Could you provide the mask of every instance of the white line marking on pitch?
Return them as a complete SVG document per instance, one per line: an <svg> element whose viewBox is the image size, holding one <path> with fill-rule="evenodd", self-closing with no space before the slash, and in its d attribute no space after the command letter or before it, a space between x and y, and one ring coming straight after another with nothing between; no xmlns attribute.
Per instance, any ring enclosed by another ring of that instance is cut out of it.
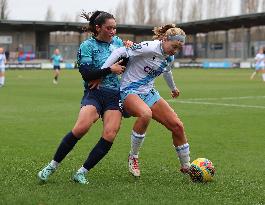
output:
<svg viewBox="0 0 265 205"><path fill-rule="evenodd" d="M265 96L243 96L239 97L229 97L213 98L194 98L184 99L188 101L193 100L227 100L236 99L234 100L239 99L254 99L261 98L265 98Z"/></svg>
<svg viewBox="0 0 265 205"><path fill-rule="evenodd" d="M234 104L220 103L203 102L199 101L201 102L192 101L188 101L178 100L170 99L166 101L173 103L191 104L210 105L225 106L229 107L233 107L248 108L252 108L265 109L265 106L251 105Z"/></svg>

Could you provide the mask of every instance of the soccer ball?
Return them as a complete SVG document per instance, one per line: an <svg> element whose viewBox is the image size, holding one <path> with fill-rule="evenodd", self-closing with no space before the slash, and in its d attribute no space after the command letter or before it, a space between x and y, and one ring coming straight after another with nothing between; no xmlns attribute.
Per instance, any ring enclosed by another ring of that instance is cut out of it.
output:
<svg viewBox="0 0 265 205"><path fill-rule="evenodd" d="M209 160L205 158L199 158L195 160L191 163L191 164L189 173L190 177L193 182L205 182L212 181L215 173L215 169L212 162Z"/></svg>

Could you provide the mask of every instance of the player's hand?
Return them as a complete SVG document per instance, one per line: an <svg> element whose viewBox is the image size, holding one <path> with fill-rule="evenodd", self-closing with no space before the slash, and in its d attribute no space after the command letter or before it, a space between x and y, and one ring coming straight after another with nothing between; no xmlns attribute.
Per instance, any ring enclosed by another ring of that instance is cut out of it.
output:
<svg viewBox="0 0 265 205"><path fill-rule="evenodd" d="M134 43L132 41L128 40L124 41L123 42L125 47L127 48L131 47Z"/></svg>
<svg viewBox="0 0 265 205"><path fill-rule="evenodd" d="M97 79L95 80L91 80L88 84L89 89L94 89L94 88L98 89L100 84L102 80L103 79Z"/></svg>
<svg viewBox="0 0 265 205"><path fill-rule="evenodd" d="M119 75L123 73L125 69L125 66L121 66L120 63L122 63L123 60L121 60L119 61L111 66L110 65L111 71L111 72L116 74Z"/></svg>
<svg viewBox="0 0 265 205"><path fill-rule="evenodd" d="M180 91L176 88L176 90L173 90L171 93L172 98L175 98L179 96L180 95Z"/></svg>

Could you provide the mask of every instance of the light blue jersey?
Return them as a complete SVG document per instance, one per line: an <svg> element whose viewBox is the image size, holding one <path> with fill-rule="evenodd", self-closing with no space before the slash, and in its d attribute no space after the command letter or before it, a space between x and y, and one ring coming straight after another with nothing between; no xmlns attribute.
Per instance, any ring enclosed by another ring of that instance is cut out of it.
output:
<svg viewBox="0 0 265 205"><path fill-rule="evenodd" d="M51 57L52 62L54 66L60 66L60 63L63 59L61 55L59 54L60 55L53 54Z"/></svg>
<svg viewBox="0 0 265 205"><path fill-rule="evenodd" d="M83 66L88 69L101 69L102 66L114 49L124 46L122 41L119 37L115 36L110 43L104 42L96 39L95 37L91 37L85 41L81 44L78 52L77 61L78 67ZM105 77L104 77L100 86L103 87L116 90L119 90L120 84L118 77L116 74L111 73ZM85 88L87 88L87 86L85 83Z"/></svg>

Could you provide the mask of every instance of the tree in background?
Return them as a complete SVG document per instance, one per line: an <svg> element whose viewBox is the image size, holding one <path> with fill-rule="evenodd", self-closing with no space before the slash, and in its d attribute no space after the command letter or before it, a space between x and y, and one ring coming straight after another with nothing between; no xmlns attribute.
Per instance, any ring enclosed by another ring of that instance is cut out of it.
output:
<svg viewBox="0 0 265 205"><path fill-rule="evenodd" d="M202 11L203 9L203 5L201 0L192 0L190 4L189 12L188 17L188 21L197 21L202 19L203 15Z"/></svg>
<svg viewBox="0 0 265 205"><path fill-rule="evenodd" d="M241 14L245 14L254 13L258 12L259 4L259 0L243 0L239 1L241 2Z"/></svg>
<svg viewBox="0 0 265 205"><path fill-rule="evenodd" d="M51 6L49 5L46 12L45 21L53 21L54 19L54 13Z"/></svg>
<svg viewBox="0 0 265 205"><path fill-rule="evenodd" d="M128 22L129 13L128 12L128 6L129 8L128 1L126 0L120 0L120 1L117 7L116 6L115 14L115 18L118 24L124 24Z"/></svg>
<svg viewBox="0 0 265 205"><path fill-rule="evenodd" d="M265 0L260 0L261 2L260 1L261 7L261 11L264 12L265 12Z"/></svg>
<svg viewBox="0 0 265 205"><path fill-rule="evenodd" d="M147 21L146 23L150 25L157 25L161 23L161 8L160 8L157 0L146 0L146 7L147 5L146 13L148 17Z"/></svg>
<svg viewBox="0 0 265 205"><path fill-rule="evenodd" d="M174 19L174 21L178 23L182 23L184 20L185 8L186 4L186 0L173 0L172 5L172 15Z"/></svg>
<svg viewBox="0 0 265 205"><path fill-rule="evenodd" d="M145 1L143 0L134 0L133 7L132 6L133 10L133 21L134 23L139 25L140 24L145 24L146 20L145 14L145 10L146 6L145 5Z"/></svg>
<svg viewBox="0 0 265 205"><path fill-rule="evenodd" d="M8 18L8 0L0 0L0 19L5 20L9 19Z"/></svg>

